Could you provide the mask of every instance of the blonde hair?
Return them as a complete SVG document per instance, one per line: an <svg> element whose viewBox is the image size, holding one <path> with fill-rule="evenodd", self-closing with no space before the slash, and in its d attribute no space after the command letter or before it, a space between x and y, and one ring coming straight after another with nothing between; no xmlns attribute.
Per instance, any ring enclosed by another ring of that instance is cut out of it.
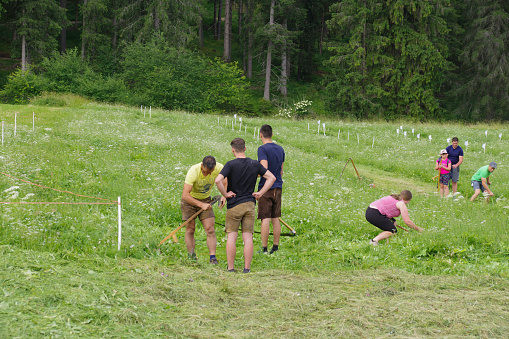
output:
<svg viewBox="0 0 509 339"><path fill-rule="evenodd" d="M399 200L410 201L412 198L412 193L408 190L404 190L399 194L391 194L391 197L396 198L394 199Z"/></svg>

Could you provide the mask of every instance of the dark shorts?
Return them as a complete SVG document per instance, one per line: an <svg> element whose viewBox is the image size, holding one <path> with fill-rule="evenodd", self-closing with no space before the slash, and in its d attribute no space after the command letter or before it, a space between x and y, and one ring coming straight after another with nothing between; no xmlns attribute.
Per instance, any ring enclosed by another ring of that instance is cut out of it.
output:
<svg viewBox="0 0 509 339"><path fill-rule="evenodd" d="M242 233L254 233L255 211L255 203L252 201L248 201L235 206L229 209L227 209L225 225L225 230L227 233L234 232L238 232L240 224Z"/></svg>
<svg viewBox="0 0 509 339"><path fill-rule="evenodd" d="M388 231L393 233L397 233L397 229L395 225L394 226L395 220L394 218L391 219L386 216L381 214L380 211L374 208L368 207L366 211L366 220L375 226L384 231Z"/></svg>
<svg viewBox="0 0 509 339"><path fill-rule="evenodd" d="M451 178L451 174L449 173L445 173L447 174L441 174L440 177L440 183L444 185L448 185Z"/></svg>
<svg viewBox="0 0 509 339"><path fill-rule="evenodd" d="M451 178L452 182L458 182L459 178L460 167L459 166L455 168L451 168L451 170L450 175L451 173Z"/></svg>
<svg viewBox="0 0 509 339"><path fill-rule="evenodd" d="M475 190L480 189L481 191L482 192L486 191L485 190L484 186L482 185L482 181L477 181L473 180L472 179L471 184L474 189Z"/></svg>
<svg viewBox="0 0 509 339"><path fill-rule="evenodd" d="M281 217L281 204L282 188L275 188L267 191L263 196L259 198L258 203L258 219L277 218Z"/></svg>
<svg viewBox="0 0 509 339"><path fill-rule="evenodd" d="M200 210L200 208L196 206L192 205L181 199L182 220L186 220ZM215 217L213 209L209 209L211 210L202 211L198 216L198 217L200 221L208 218ZM202 202L209 203L213 200L209 197L205 199L196 199Z"/></svg>

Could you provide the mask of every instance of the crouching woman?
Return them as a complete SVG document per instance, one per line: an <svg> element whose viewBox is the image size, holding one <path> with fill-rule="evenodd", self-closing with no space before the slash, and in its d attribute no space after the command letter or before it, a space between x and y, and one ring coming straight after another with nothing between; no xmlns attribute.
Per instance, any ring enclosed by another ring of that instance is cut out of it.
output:
<svg viewBox="0 0 509 339"><path fill-rule="evenodd" d="M377 246L380 240L388 238L397 232L397 227L395 218L401 215L405 224L415 230L422 232L422 228L418 227L409 217L407 206L406 206L412 198L412 194L409 190L404 190L399 194L394 194L386 196L371 203L367 209L366 214L366 220L375 226L381 229L381 233L370 241L370 245Z"/></svg>

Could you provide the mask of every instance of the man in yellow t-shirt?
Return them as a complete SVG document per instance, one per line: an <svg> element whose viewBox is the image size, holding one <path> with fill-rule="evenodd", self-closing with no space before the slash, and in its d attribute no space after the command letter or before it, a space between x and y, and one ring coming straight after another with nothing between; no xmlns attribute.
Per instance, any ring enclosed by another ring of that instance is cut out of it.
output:
<svg viewBox="0 0 509 339"><path fill-rule="evenodd" d="M217 243L214 226L215 222L215 217L211 204L210 193L214 185L217 176L223 168L222 164L216 162L215 158L211 156L206 156L202 162L192 166L189 170L186 177L181 201L182 219L186 220L201 209L204 209L198 216L204 227L207 237L207 246L209 250L210 260L210 264L217 264L216 251L216 245ZM194 235L195 231L195 220L191 220L186 226L185 242L188 252L188 258L196 260ZM221 206L226 199L223 196Z"/></svg>

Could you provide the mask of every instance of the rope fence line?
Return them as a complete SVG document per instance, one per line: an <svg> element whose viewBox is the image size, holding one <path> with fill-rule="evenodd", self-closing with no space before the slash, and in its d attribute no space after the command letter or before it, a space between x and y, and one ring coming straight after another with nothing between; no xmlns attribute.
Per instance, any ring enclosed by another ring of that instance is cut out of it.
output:
<svg viewBox="0 0 509 339"><path fill-rule="evenodd" d="M113 200L107 199L77 194L69 191L66 191L60 190L46 186L34 183L21 179L15 177L5 173L1 172L0 173L0 174L29 184L43 188L50 189L58 192L71 194L76 196L94 199L99 200L108 201L112 203L114 203L117 201Z"/></svg>
<svg viewBox="0 0 509 339"><path fill-rule="evenodd" d="M23 201L19 202L0 202L0 204L25 204L54 205L118 205L118 251L120 251L121 245L122 230L121 221L121 197L119 196L117 201L113 200L83 195L77 194L70 191L65 191L34 183L30 182L26 180L20 179L5 173L0 172L3 175L13 179L17 180L36 186L56 191L58 192L71 194L76 196L100 200L108 202L27 202Z"/></svg>

